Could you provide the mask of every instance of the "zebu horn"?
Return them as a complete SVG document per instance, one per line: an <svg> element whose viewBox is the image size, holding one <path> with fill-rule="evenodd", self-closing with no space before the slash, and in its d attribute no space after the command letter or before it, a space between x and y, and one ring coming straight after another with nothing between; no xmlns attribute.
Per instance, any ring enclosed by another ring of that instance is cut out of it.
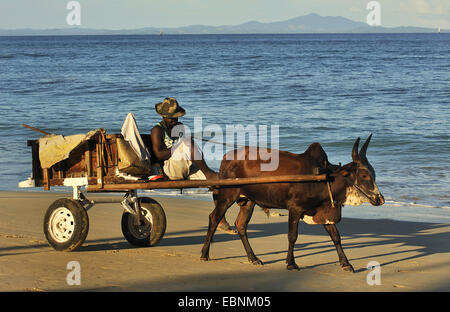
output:
<svg viewBox="0 0 450 312"><path fill-rule="evenodd" d="M359 154L358 152L358 148L360 140L360 138L358 137L354 144L352 151L352 158L353 162L359 162L360 160Z"/></svg>
<svg viewBox="0 0 450 312"><path fill-rule="evenodd" d="M371 133L370 135L367 140L366 140L359 153L359 155L360 159L364 161L364 160L368 159L366 157L366 154L367 148L370 142L372 135Z"/></svg>

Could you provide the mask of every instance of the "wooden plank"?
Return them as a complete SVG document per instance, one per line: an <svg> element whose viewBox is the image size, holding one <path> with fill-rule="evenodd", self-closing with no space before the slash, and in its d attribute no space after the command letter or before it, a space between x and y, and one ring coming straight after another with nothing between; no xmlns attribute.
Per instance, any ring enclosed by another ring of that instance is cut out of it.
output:
<svg viewBox="0 0 450 312"><path fill-rule="evenodd" d="M122 178L109 176L104 176L103 178L104 184L117 184L126 183L127 181ZM64 182L65 178L60 179L58 178L52 178L49 180L50 186L64 186ZM88 184L91 185L96 185L97 183L97 179L94 175L94 177L88 177ZM41 186L41 188L45 184L43 179L38 179L40 180L35 180L36 187L37 186Z"/></svg>
<svg viewBox="0 0 450 312"><path fill-rule="evenodd" d="M62 162L59 162L55 167L57 173L57 177L60 179L64 178L63 175Z"/></svg>
<svg viewBox="0 0 450 312"><path fill-rule="evenodd" d="M188 188L231 186L254 184L279 183L308 182L322 182L327 180L327 175L323 174L321 175L288 175L282 176L260 177L241 178L212 180L190 180L162 181L125 183L115 184L104 184L102 188L98 185L90 185L85 189L88 191L97 191L102 190L106 191L113 190L117 191L120 190L154 189Z"/></svg>
<svg viewBox="0 0 450 312"><path fill-rule="evenodd" d="M92 176L92 170L91 155L91 151L88 145L88 149L85 152L85 163L87 172L87 176L90 177Z"/></svg>
<svg viewBox="0 0 450 312"><path fill-rule="evenodd" d="M30 129L41 133L45 135L49 135L51 134L47 132L37 128L27 125L23 123L22 126L23 126Z"/></svg>
<svg viewBox="0 0 450 312"><path fill-rule="evenodd" d="M43 174L44 190L46 190L46 191L50 190L50 169L48 168L43 168Z"/></svg>
<svg viewBox="0 0 450 312"><path fill-rule="evenodd" d="M102 147L101 137L99 137L99 143L98 141L96 148L97 146L97 185L99 188L103 188L104 184L103 175L103 164Z"/></svg>

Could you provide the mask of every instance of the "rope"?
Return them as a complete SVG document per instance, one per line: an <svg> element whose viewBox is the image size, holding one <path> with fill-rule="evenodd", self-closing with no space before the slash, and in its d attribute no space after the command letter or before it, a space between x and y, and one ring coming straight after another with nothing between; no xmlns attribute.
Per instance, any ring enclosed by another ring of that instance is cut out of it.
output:
<svg viewBox="0 0 450 312"><path fill-rule="evenodd" d="M327 182L328 190L331 202L332 207L334 210L335 206L333 196L332 194L329 180L327 180Z"/></svg>
<svg viewBox="0 0 450 312"><path fill-rule="evenodd" d="M215 141L210 139L206 139L201 136L201 138L197 137L196 136L197 133L195 133L190 136L194 139L199 140L200 140L204 142L207 142L219 145L226 146L234 148L238 148L247 146L249 145L241 145L237 143L239 142L235 142L235 144L230 144L222 142ZM268 148L266 146L262 148ZM258 145L255 147L259 147Z"/></svg>

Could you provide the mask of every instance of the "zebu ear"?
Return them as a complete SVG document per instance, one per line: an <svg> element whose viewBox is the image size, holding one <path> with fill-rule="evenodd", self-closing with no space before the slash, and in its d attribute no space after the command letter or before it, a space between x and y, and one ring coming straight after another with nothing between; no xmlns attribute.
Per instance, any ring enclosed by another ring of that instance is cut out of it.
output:
<svg viewBox="0 0 450 312"><path fill-rule="evenodd" d="M363 161L367 161L366 154L367 148L370 142L372 135L372 133L371 133L367 140L366 140L359 153L359 158Z"/></svg>
<svg viewBox="0 0 450 312"><path fill-rule="evenodd" d="M354 163L360 162L360 157L358 152L358 148L360 140L360 138L358 137L354 144L352 151L352 159Z"/></svg>

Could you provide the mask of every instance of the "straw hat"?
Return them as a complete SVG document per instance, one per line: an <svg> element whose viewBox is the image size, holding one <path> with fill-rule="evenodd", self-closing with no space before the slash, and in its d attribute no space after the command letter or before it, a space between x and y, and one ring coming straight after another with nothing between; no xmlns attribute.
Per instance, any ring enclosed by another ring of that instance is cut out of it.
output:
<svg viewBox="0 0 450 312"><path fill-rule="evenodd" d="M176 118L181 117L185 115L185 110L180 106L175 98L168 97L163 100L163 102L157 103L155 106L156 112L163 117L172 118Z"/></svg>

